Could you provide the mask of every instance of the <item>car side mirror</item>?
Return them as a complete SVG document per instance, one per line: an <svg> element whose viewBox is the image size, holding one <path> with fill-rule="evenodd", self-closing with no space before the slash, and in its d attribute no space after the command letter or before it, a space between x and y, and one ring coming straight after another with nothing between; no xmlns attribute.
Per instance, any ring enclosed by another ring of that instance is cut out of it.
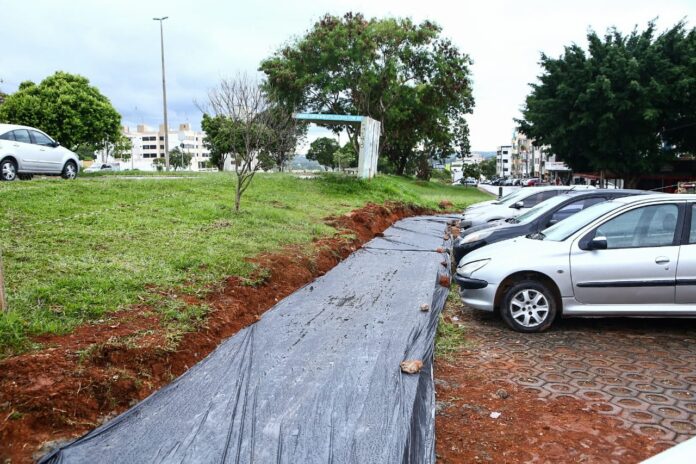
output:
<svg viewBox="0 0 696 464"><path fill-rule="evenodd" d="M594 237L588 244L587 248L589 249L587 250L603 250L607 249L607 241L606 237L602 236L597 236L599 237Z"/></svg>
<svg viewBox="0 0 696 464"><path fill-rule="evenodd" d="M518 201L512 205L512 207L518 209L522 209L524 206L524 202L522 201Z"/></svg>
<svg viewBox="0 0 696 464"><path fill-rule="evenodd" d="M60 143L56 141L55 141L51 144L53 148L56 148L60 146Z"/></svg>
<svg viewBox="0 0 696 464"><path fill-rule="evenodd" d="M553 217L549 220L548 225L549 226L551 226L557 224L559 222L558 218Z"/></svg>

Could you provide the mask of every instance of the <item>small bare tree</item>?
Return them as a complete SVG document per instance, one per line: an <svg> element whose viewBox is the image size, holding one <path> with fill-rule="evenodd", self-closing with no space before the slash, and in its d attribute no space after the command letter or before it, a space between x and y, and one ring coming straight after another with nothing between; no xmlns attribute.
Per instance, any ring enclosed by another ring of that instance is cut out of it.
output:
<svg viewBox="0 0 696 464"><path fill-rule="evenodd" d="M229 147L234 164L236 180L235 211L239 211L242 196L251 183L256 173L260 169L259 156L271 151L277 139L276 134L289 132L296 122L288 112L288 117L278 117L272 109L273 105L267 97L259 81L250 77L246 74L240 74L234 78L221 80L218 86L208 92L208 108L215 116L228 118L230 122L224 136L225 146Z"/></svg>

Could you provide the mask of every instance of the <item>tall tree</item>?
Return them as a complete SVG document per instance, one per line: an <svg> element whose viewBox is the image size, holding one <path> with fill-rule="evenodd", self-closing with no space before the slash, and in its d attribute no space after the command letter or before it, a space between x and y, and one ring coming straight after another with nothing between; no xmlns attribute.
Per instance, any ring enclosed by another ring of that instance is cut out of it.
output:
<svg viewBox="0 0 696 464"><path fill-rule="evenodd" d="M261 63L260 69L267 75L269 92L276 99L309 112L366 115L382 122L381 153L387 157L396 173L403 174L414 170L419 152L416 148L433 140L444 139L451 153L468 151L468 130L463 116L473 110L469 67L472 61L448 40L440 36L441 28L429 20L417 25L409 19L392 18L367 20L360 14L348 13L342 17L327 15L320 19L306 35L283 48ZM355 127L347 127L349 138L357 153L359 130ZM335 132L343 130L343 125L331 126Z"/></svg>
<svg viewBox="0 0 696 464"><path fill-rule="evenodd" d="M481 175L482 175L489 179L496 175L497 170L496 167L496 157L491 157L479 163L480 171Z"/></svg>
<svg viewBox="0 0 696 464"><path fill-rule="evenodd" d="M275 118L272 111L273 105L269 100L260 83L246 75L241 74L234 78L221 80L218 86L208 92L208 107L213 115L212 119L219 118L224 128L221 135L210 139L208 143L213 145L220 140L222 146L213 148L220 153L229 152L234 161L235 179L235 211L239 212L242 196L248 188L260 166L258 159L259 155L270 152L279 134L284 131L291 132L296 122L292 117Z"/></svg>
<svg viewBox="0 0 696 464"><path fill-rule="evenodd" d="M0 122L19 124L36 127L46 132L70 149L75 150L82 145L90 144L102 150L107 142L116 140L120 135L120 116L106 97L84 77L63 72L57 72L38 84L28 81L21 83L17 92L8 96L0 107Z"/></svg>
<svg viewBox="0 0 696 464"><path fill-rule="evenodd" d="M652 21L644 31L633 30L628 36L612 28L602 37L589 31L587 52L577 45L568 46L559 58L541 57L542 74L527 98L522 120L518 122L522 131L541 145L545 145L574 170L606 170L624 179L627 186L635 186L640 175L658 170L666 161L683 151L692 152L696 151L696 91L696 33L693 28L688 33L683 22L660 34L656 34L655 25Z"/></svg>
<svg viewBox="0 0 696 464"><path fill-rule="evenodd" d="M275 168L282 172L285 168L295 156L295 151L297 144L301 142L306 135L307 129L307 124L293 120L292 112L280 105L275 104L270 108L268 117L272 120L272 125L275 129L271 133L271 140L266 152L261 155L267 166L263 168Z"/></svg>
<svg viewBox="0 0 696 464"><path fill-rule="evenodd" d="M316 161L327 169L329 168L334 169L337 165L334 159L334 154L341 148L339 144L335 139L327 137L320 137L313 141L310 145L307 155L307 159Z"/></svg>

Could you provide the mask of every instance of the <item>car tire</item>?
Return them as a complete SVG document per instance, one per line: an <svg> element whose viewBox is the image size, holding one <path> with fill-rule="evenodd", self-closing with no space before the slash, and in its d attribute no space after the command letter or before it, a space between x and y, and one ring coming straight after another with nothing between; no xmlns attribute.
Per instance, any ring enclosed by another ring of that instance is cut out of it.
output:
<svg viewBox="0 0 696 464"><path fill-rule="evenodd" d="M17 177L17 166L14 160L10 159L5 159L0 162L0 181L14 181Z"/></svg>
<svg viewBox="0 0 696 464"><path fill-rule="evenodd" d="M33 174L18 174L18 178L21 180L32 180L33 178Z"/></svg>
<svg viewBox="0 0 696 464"><path fill-rule="evenodd" d="M76 178L78 170L77 171L77 166L74 161L68 161L65 165L62 172L61 176L62 178L71 180Z"/></svg>
<svg viewBox="0 0 696 464"><path fill-rule="evenodd" d="M552 325L557 313L558 303L554 294L548 286L536 280L524 280L516 283L508 288L504 293L500 310L501 315L505 323L515 331L527 333L541 332L548 329Z"/></svg>

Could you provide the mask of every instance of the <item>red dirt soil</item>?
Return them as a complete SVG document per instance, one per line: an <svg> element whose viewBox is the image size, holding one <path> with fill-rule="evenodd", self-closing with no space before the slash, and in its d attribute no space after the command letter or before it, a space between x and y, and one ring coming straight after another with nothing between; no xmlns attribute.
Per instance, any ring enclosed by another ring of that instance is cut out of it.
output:
<svg viewBox="0 0 696 464"><path fill-rule="evenodd" d="M33 341L41 343L44 348L0 361L0 462L30 462L51 448L42 443L78 437L143 399L181 374L216 348L220 342L258 320L263 313L289 294L327 272L363 244L401 218L429 213L426 209L393 203L382 206L370 204L349 214L327 218L326 222L341 231L337 236L316 240L313 246L289 246L276 253L263 254L252 259L265 279L254 287L238 277L229 277L222 288L202 300L212 308L199 330L185 334L178 342L167 339L167 333L156 311L148 307L138 306L112 314L105 320L80 327L68 335L36 337ZM202 302L188 296L180 296L188 305Z"/></svg>

